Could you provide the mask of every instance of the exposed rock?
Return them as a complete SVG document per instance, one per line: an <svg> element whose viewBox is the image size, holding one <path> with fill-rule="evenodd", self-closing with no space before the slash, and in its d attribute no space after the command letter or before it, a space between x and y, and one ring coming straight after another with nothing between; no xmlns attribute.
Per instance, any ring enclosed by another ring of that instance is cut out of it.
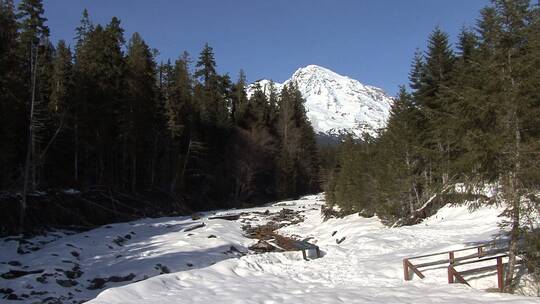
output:
<svg viewBox="0 0 540 304"><path fill-rule="evenodd" d="M252 245L249 247L247 248L253 251L258 253L271 252L277 251L277 248L271 245L265 241L263 240L259 240L256 244Z"/></svg>
<svg viewBox="0 0 540 304"><path fill-rule="evenodd" d="M21 266L22 264L18 261L9 261L7 264L11 266L18 267L16 266Z"/></svg>
<svg viewBox="0 0 540 304"><path fill-rule="evenodd" d="M64 280L57 279L56 282L59 285L63 287L70 288L74 286L78 285L78 282L74 280L70 279Z"/></svg>

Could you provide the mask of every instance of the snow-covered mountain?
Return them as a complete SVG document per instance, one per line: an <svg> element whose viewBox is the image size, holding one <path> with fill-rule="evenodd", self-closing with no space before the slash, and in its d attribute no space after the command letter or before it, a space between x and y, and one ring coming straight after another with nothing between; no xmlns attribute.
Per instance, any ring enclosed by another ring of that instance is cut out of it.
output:
<svg viewBox="0 0 540 304"><path fill-rule="evenodd" d="M283 86L292 82L296 83L306 101L305 105L308 116L315 130L320 136L335 137L345 133L351 132L357 137L361 137L364 131L375 136L375 130L384 127L389 116L392 99L381 89L369 85L365 85L354 79L340 75L326 68L315 65L309 65L299 69L287 80L283 83L274 83L279 93ZM256 82L267 92L270 84L269 80L264 79ZM255 83L248 86L247 90L249 96L253 92Z"/></svg>

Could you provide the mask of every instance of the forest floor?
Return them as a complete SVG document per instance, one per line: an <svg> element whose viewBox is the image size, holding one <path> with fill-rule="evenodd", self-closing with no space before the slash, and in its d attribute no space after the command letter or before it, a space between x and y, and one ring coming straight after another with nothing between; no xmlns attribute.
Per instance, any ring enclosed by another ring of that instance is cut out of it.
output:
<svg viewBox="0 0 540 304"><path fill-rule="evenodd" d="M391 228L382 225L377 218L363 218L356 215L323 221L320 210L324 202L323 195L313 195L298 200L281 202L262 207L203 213L194 217L175 217L141 220L104 226L84 232L57 231L22 241L15 238L0 238L0 299L12 299L14 303L79 303L91 299L91 304L141 303L433 303L540 303L540 298L510 295L485 291L496 286L496 277L491 275L476 279L471 278L471 287L459 284L447 285L446 267L425 270L426 280L403 281L402 259L411 256L460 248L490 241L501 234L499 226L501 209L484 207L470 213L466 206L445 207L433 216L414 226ZM320 247L324 257L305 261L299 251L257 253L249 248L258 243L258 239L268 237L265 232L275 233L274 228L281 235L300 240L306 239Z"/></svg>

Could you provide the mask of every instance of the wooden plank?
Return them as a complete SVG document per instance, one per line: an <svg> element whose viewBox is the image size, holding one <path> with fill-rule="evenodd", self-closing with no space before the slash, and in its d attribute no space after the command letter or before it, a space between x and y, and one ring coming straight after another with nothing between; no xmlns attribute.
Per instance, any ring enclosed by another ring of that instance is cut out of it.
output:
<svg viewBox="0 0 540 304"><path fill-rule="evenodd" d="M422 263L418 264L415 264L416 267L419 268L431 266L448 263L455 262L453 263L460 261L469 259L477 257L479 257L480 256L476 253L474 254L472 254L465 256L449 259L439 260L431 262Z"/></svg>
<svg viewBox="0 0 540 304"><path fill-rule="evenodd" d="M418 275L421 279L424 279L425 277L417 268L417 267L408 261L407 260L408 267L413 270L414 273Z"/></svg>
<svg viewBox="0 0 540 304"><path fill-rule="evenodd" d="M477 268L467 270L458 272L463 276L464 276L472 274L479 273L491 270L495 270L497 269L497 265L491 265L489 266L488 266Z"/></svg>
<svg viewBox="0 0 540 304"><path fill-rule="evenodd" d="M233 214L231 215L222 215L210 217L208 218L211 220L217 219L230 220L230 221L237 220L240 218L240 214Z"/></svg>
<svg viewBox="0 0 540 304"><path fill-rule="evenodd" d="M469 287L470 285L468 283L460 273L455 270L456 269L451 266L448 266L452 268L451 269L453 275L457 280L459 283L468 285Z"/></svg>
<svg viewBox="0 0 540 304"><path fill-rule="evenodd" d="M193 225L184 229L184 230L182 231L187 232L200 228L201 228L205 226L205 223L200 223Z"/></svg>
<svg viewBox="0 0 540 304"><path fill-rule="evenodd" d="M499 258L500 257L506 257L509 255L503 254L505 255L500 255L496 256L483 258L476 260L466 261L458 263L454 263L456 264L453 266L458 266L470 264L482 262L491 260L495 260Z"/></svg>
<svg viewBox="0 0 540 304"><path fill-rule="evenodd" d="M409 281L410 279L408 263L409 263L407 259L403 259L403 265L404 275L404 279L405 281Z"/></svg>
<svg viewBox="0 0 540 304"><path fill-rule="evenodd" d="M504 270L502 261L502 257L497 257L497 266L496 264L497 274L498 287L501 293L502 292L504 291Z"/></svg>
<svg viewBox="0 0 540 304"><path fill-rule="evenodd" d="M429 254L418 256L410 257L408 258L409 260L421 258L434 256L439 255L445 255L449 253L450 251L445 251L446 252L441 252ZM477 249L480 247L485 247L491 244L488 243L488 244L484 244L479 246L469 247L460 249L452 250L450 250L454 252L459 252L468 250Z"/></svg>

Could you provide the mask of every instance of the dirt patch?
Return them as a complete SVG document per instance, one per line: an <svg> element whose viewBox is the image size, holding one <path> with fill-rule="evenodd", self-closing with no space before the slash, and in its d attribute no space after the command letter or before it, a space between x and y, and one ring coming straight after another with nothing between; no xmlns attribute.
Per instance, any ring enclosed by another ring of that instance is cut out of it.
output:
<svg viewBox="0 0 540 304"><path fill-rule="evenodd" d="M266 217L270 220L264 225L254 226L250 224L246 224L242 227L246 237L259 240L257 243L249 247L250 250L257 253L284 251L291 251L298 250L295 245L298 240L292 237L280 235L277 230L283 227L299 223L304 220L304 216L298 211L286 208L275 213L271 213L267 210L264 212L256 212L257 215Z"/></svg>

